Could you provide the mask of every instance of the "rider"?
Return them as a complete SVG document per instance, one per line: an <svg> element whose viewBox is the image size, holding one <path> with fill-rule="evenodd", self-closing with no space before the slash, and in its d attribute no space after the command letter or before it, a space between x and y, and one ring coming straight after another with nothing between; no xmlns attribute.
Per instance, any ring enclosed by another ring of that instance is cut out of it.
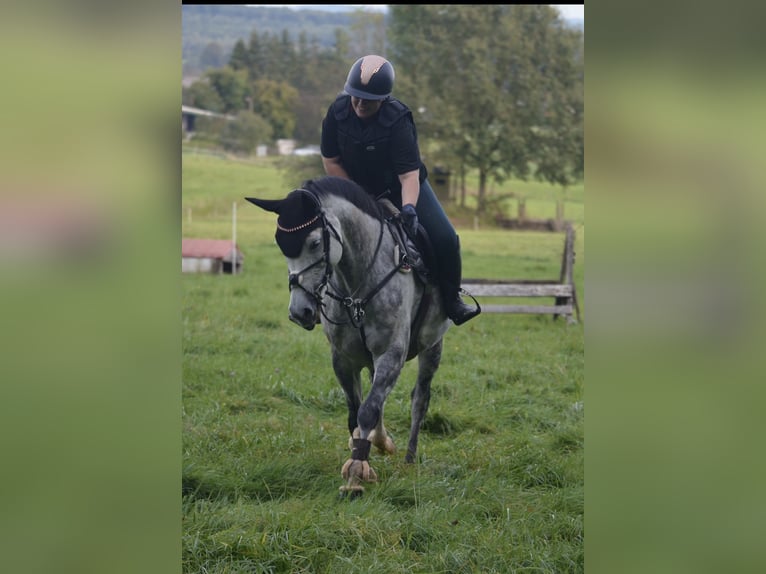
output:
<svg viewBox="0 0 766 574"><path fill-rule="evenodd" d="M421 160L414 121L410 109L391 95L395 76L392 64L380 55L367 55L357 60L350 69L343 91L329 108L322 124L321 151L324 169L327 174L353 180L375 197L387 196L401 212L402 219L409 234L414 237L419 223L425 228L434 247L439 284L447 315L458 326L479 314L480 308L467 305L459 296L462 272L459 239L428 181L426 168Z"/></svg>

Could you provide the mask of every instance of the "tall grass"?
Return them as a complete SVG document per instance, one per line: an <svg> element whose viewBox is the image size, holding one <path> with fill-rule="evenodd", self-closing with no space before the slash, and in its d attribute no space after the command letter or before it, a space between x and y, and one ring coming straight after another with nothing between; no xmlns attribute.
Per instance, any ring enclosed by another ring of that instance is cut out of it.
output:
<svg viewBox="0 0 766 574"><path fill-rule="evenodd" d="M345 402L330 365L328 343L319 329L308 333L287 320L288 293L285 261L273 240L274 216L242 204L238 211L237 238L245 257L244 272L236 276L183 275L183 572L428 573L583 572L583 516L584 328L545 316L485 315L447 332L442 364L435 378L430 410L424 425L416 464L405 465L402 454L370 456L380 479L359 500L339 500L340 468L348 456ZM231 203L247 195L279 198L287 193L279 173L268 163L238 163L211 157L184 155L183 207L192 209L191 222L184 218L184 237L231 237ZM460 229L466 277L557 278L563 240L561 234L523 233L489 229ZM409 423L409 398L418 365L410 361L386 404L387 426L399 448L405 447ZM576 279L582 290L582 237L579 233Z"/></svg>

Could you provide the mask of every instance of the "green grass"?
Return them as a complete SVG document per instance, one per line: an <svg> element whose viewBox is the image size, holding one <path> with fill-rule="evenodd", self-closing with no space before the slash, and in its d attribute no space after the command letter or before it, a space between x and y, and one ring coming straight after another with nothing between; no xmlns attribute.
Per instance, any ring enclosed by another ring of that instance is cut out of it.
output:
<svg viewBox="0 0 766 574"><path fill-rule="evenodd" d="M273 241L274 216L241 201L242 196L283 197L288 190L270 163L232 162L202 155L184 156L183 206L192 209L191 224L184 217L184 237L231 237L231 202L239 200L237 240L245 255L244 273L236 276L183 275L183 526L182 555L184 572L429 573L584 572L583 509L584 344L583 327L545 316L485 315L446 333L442 365L434 380L431 406L422 431L417 464L406 465L400 452L392 457L373 453L370 461L381 479L355 501L339 500L340 468L348 456L345 401L331 370L328 344L321 331L306 332L287 320L288 293L285 261ZM460 228L466 277L558 278L563 235ZM409 362L386 404L387 427L400 450L406 446L409 421L409 396L416 374L416 362ZM578 233L577 283L582 291L583 233Z"/></svg>

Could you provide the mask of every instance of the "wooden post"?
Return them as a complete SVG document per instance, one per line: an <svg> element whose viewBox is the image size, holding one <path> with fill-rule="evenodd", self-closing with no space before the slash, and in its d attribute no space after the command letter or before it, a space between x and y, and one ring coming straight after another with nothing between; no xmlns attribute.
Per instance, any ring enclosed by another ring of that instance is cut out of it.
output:
<svg viewBox="0 0 766 574"><path fill-rule="evenodd" d="M556 228L559 230L563 228L564 214L564 204L563 199L560 198L556 200Z"/></svg>
<svg viewBox="0 0 766 574"><path fill-rule="evenodd" d="M232 248L232 274L235 275L237 274L237 260L236 237L236 214L237 210L236 201L233 204L232 227L233 225Z"/></svg>
<svg viewBox="0 0 766 574"><path fill-rule="evenodd" d="M560 300L563 303L568 303L573 305L577 316L577 320L580 321L580 316L579 307L576 296L576 289L574 284L573 271L574 261L575 255L574 251L575 233L571 225L567 224L565 228L566 235L560 275L559 284L571 285L571 297L564 298L556 300L558 305Z"/></svg>

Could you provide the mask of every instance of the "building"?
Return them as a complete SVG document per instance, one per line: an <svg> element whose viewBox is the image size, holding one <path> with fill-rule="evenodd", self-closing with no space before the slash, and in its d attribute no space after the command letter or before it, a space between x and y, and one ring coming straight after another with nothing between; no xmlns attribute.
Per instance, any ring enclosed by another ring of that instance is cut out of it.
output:
<svg viewBox="0 0 766 574"><path fill-rule="evenodd" d="M291 155L295 148L297 142L293 139L277 139L276 141L277 153L280 155Z"/></svg>
<svg viewBox="0 0 766 574"><path fill-rule="evenodd" d="M244 257L238 247L229 240L197 239L182 239L182 273L211 273L216 274L229 273L241 273Z"/></svg>

